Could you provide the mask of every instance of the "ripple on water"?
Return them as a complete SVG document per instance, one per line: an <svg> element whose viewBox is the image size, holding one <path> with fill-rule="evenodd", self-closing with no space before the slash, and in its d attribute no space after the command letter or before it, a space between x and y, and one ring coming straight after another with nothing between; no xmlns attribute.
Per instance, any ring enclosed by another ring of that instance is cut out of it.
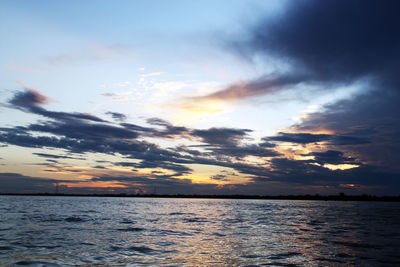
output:
<svg viewBox="0 0 400 267"><path fill-rule="evenodd" d="M208 221L204 218L196 217L192 218L184 218L183 221L187 223L197 223L202 222L206 222Z"/></svg>
<svg viewBox="0 0 400 267"><path fill-rule="evenodd" d="M194 216L197 214L193 213L188 212L190 213L180 212L172 212L168 214L168 215L172 216L183 215L190 216Z"/></svg>
<svg viewBox="0 0 400 267"><path fill-rule="evenodd" d="M64 219L65 221L70 222L82 222L86 220L84 219L79 217L71 216L72 217L68 217Z"/></svg>
<svg viewBox="0 0 400 267"><path fill-rule="evenodd" d="M49 197L37 198L0 196L6 208L13 206L11 214L0 207L0 239L0 266L144 266L183 265L246 266L264 265L277 266L300 266L317 265L324 266L357 265L362 266L399 265L400 230L397 226L399 221L400 207L398 203L388 205L391 210L386 212L389 216L377 220L370 207L387 207L388 203L353 203L351 210L344 203L287 201L208 200L158 199L60 198Z"/></svg>
<svg viewBox="0 0 400 267"><path fill-rule="evenodd" d="M259 258L263 257L259 255L254 255L251 254L247 255L242 255L239 257L244 258L251 259L255 258Z"/></svg>
<svg viewBox="0 0 400 267"><path fill-rule="evenodd" d="M225 234L217 233L213 233L214 236L220 237L224 237L227 235Z"/></svg>
<svg viewBox="0 0 400 267"><path fill-rule="evenodd" d="M135 222L131 220L127 219L124 219L118 223L123 224L135 224Z"/></svg>
<svg viewBox="0 0 400 267"><path fill-rule="evenodd" d="M134 251L145 254L151 254L157 251L153 249L145 246L132 246L128 248L128 250L133 251Z"/></svg>
<svg viewBox="0 0 400 267"><path fill-rule="evenodd" d="M15 265L26 266L44 266L55 267L62 266L53 262L45 261L38 261L24 260L26 261L21 261L15 262Z"/></svg>
<svg viewBox="0 0 400 267"><path fill-rule="evenodd" d="M134 227L129 227L125 228L119 228L115 230L126 232L136 232L145 230L144 228Z"/></svg>
<svg viewBox="0 0 400 267"><path fill-rule="evenodd" d="M274 262L270 263L266 263L262 265L269 266L280 266L293 267L297 267L300 265L290 263L280 262Z"/></svg>
<svg viewBox="0 0 400 267"><path fill-rule="evenodd" d="M285 259L292 257L298 256L303 254L302 253L296 252L287 252L285 253L281 253L270 256L269 258L274 260Z"/></svg>
<svg viewBox="0 0 400 267"><path fill-rule="evenodd" d="M162 229L164 230L155 230L158 232L163 236L171 235L176 236L193 236L193 234L191 233L180 231L168 230Z"/></svg>
<svg viewBox="0 0 400 267"><path fill-rule="evenodd" d="M344 262L338 259L326 258L322 257L318 257L313 259L316 261L331 263L344 263Z"/></svg>
<svg viewBox="0 0 400 267"><path fill-rule="evenodd" d="M357 248L370 248L379 249L383 247L381 246L376 244L360 243L351 242L339 241L333 241L334 244L336 244L348 247Z"/></svg>

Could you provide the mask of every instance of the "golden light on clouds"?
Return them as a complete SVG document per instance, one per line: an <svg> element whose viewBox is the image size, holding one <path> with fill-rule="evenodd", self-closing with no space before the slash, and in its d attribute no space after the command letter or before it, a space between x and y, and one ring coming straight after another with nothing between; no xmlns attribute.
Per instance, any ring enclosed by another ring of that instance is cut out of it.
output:
<svg viewBox="0 0 400 267"><path fill-rule="evenodd" d="M230 112L232 109L230 104L222 101L216 100L204 100L202 101L190 102L186 102L175 104L168 104L163 106L172 108L176 111L173 117L174 122L181 124L182 123L189 123L194 120L201 120L206 118L211 115L214 115L219 113L223 113Z"/></svg>
<svg viewBox="0 0 400 267"><path fill-rule="evenodd" d="M314 160L315 158L315 156L306 156L298 155L294 155L293 158L295 160Z"/></svg>
<svg viewBox="0 0 400 267"><path fill-rule="evenodd" d="M196 164L192 164L188 166L194 170L192 174L185 175L178 179L187 179L191 180L195 184L214 184L218 185L237 184L246 184L252 180L245 177L229 168L217 166L204 165Z"/></svg>
<svg viewBox="0 0 400 267"><path fill-rule="evenodd" d="M242 159L239 161L244 161L248 164L252 164L263 165L267 164L270 162L266 159L265 159L266 157L251 156L247 156Z"/></svg>
<svg viewBox="0 0 400 267"><path fill-rule="evenodd" d="M352 164L340 164L334 165L336 164L329 164L327 163L322 166L331 170L344 170L360 167L360 165Z"/></svg>

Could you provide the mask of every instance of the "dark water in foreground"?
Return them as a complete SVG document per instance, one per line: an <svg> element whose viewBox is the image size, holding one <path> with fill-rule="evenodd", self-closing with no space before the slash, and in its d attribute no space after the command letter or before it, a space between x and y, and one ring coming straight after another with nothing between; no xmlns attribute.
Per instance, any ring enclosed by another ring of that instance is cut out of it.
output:
<svg viewBox="0 0 400 267"><path fill-rule="evenodd" d="M365 266L400 265L400 203L315 201L255 200L177 199L112 198L0 196L0 266L32 265L37 266L90 266L97 265L120 266L139 266L143 265L164 266L230 266L263 265L283 266L300 265L341 266L352 265Z"/></svg>

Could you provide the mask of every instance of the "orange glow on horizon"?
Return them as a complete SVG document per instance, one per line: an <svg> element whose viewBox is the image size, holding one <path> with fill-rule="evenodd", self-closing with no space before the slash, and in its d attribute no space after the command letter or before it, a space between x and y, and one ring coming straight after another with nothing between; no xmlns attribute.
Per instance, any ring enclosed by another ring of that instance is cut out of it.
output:
<svg viewBox="0 0 400 267"><path fill-rule="evenodd" d="M120 183L121 182L115 181L86 181L84 182L73 182L69 183L63 182L65 183L61 183L58 185L64 185L71 188L82 187L87 187L106 188L112 187L119 188L127 188L127 186ZM141 186L143 185L131 184L133 186Z"/></svg>

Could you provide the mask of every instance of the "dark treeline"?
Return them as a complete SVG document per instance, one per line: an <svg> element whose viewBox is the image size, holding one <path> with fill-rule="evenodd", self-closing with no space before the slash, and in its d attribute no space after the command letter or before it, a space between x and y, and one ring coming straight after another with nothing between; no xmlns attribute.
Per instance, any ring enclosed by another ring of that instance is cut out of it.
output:
<svg viewBox="0 0 400 267"><path fill-rule="evenodd" d="M211 195L189 194L176 194L172 195L166 194L123 194L125 193L117 194L69 194L57 193L59 194L51 193L0 193L0 195L27 196L57 196L74 197L78 196L85 197L125 197L148 198L197 198L220 199L259 199L282 200L313 200L336 201L379 201L400 202L400 196L383 196L365 195L367 194L359 195L347 195L343 193L336 195L317 195L319 194L311 195L284 195L272 196L250 195Z"/></svg>

